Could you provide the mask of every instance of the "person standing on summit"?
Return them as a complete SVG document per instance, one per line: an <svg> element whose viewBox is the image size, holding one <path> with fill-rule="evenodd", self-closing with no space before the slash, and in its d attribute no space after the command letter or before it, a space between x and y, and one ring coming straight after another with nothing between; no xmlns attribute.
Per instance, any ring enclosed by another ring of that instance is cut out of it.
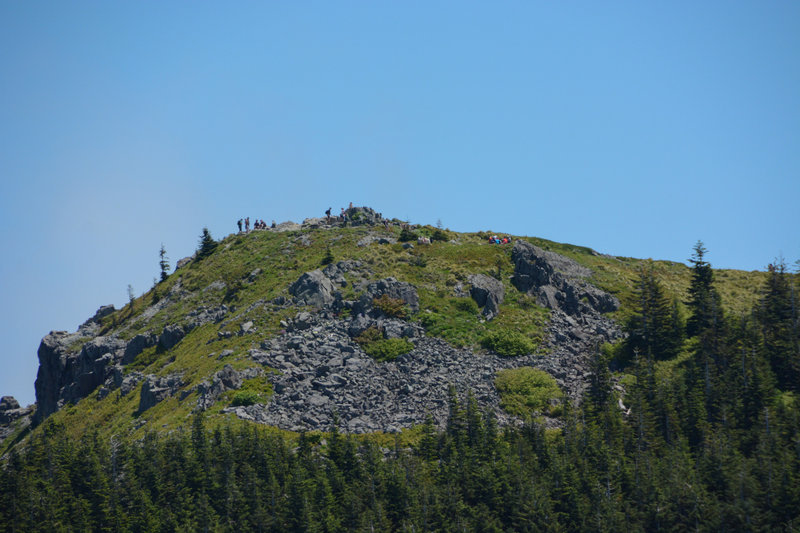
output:
<svg viewBox="0 0 800 533"><path fill-rule="evenodd" d="M326 216L326 220L327 224L330 224L331 208L330 206L325 212Z"/></svg>
<svg viewBox="0 0 800 533"><path fill-rule="evenodd" d="M239 234L240 233L242 232L242 219L239 219L237 222Z"/></svg>

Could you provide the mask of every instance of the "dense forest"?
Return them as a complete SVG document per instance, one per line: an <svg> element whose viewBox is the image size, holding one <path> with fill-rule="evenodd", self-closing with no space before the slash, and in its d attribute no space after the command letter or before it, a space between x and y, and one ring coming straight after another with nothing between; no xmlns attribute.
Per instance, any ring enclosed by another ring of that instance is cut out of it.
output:
<svg viewBox="0 0 800 533"><path fill-rule="evenodd" d="M750 313L726 317L702 243L695 247L686 317L667 297L652 269L642 268L636 294L637 307L625 324L628 336L620 345L599 348L594 356L591 387L580 406L566 406L561 429L547 429L535 419L516 427L501 428L471 397L460 398L451 390L448 426L440 431L428 422L413 445L381 446L371 439L337 433L299 435L298 439L258 427L239 425L207 428L203 413L196 414L191 429L164 434L149 432L140 443L103 439L94 432L72 441L63 426L48 420L26 443L7 454L0 481L0 531L624 531L698 530L703 531L791 531L800 526L800 358L796 278L782 264L770 265L759 302Z"/></svg>

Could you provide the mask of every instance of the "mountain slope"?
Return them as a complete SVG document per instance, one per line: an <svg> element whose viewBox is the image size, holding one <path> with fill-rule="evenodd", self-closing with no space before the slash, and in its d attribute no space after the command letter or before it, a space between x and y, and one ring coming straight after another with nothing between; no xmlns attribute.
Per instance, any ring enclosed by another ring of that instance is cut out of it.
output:
<svg viewBox="0 0 800 533"><path fill-rule="evenodd" d="M408 228L398 220L386 222L370 208L353 208L348 227L318 219L225 237L207 257L184 260L170 277L121 310L105 307L73 333L53 332L41 342L36 421L53 415L77 436L94 427L106 435L139 436L147 429L169 429L186 425L191 412L202 408L213 418L237 417L294 431L328 429L335 419L343 430L358 432L397 431L421 424L430 413L440 426L446 421L448 385L464 395L470 389L481 404L496 410L503 423L514 419L499 409L501 399L493 382L500 369L533 366L549 372L569 398L578 400L589 379L588 357L602 344L621 338L613 319L622 319L629 312L641 260L602 256L589 249L531 238L512 238L513 244L488 244L490 233L460 234L429 227ZM751 306L764 274L721 270L716 279L731 313ZM670 297L684 301L691 271L682 263L652 262ZM397 242L405 233L435 238L431 244ZM558 409L538 409L537 416L557 415Z"/></svg>

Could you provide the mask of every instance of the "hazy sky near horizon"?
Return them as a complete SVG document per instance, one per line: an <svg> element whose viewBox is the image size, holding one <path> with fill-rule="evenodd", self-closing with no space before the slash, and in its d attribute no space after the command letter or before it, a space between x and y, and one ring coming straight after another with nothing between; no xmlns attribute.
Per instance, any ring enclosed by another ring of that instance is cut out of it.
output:
<svg viewBox="0 0 800 533"><path fill-rule="evenodd" d="M218 238L232 232L239 217L297 221L354 203L415 223L441 223L456 231L493 230L588 246L607 254L686 261L696 240L705 241L713 267L760 270L781 254L790 264L800 258L797 205L800 191L800 2L441 2L1 2L0 7L0 277L0 334L0 395L13 395L23 404L33 403L39 339L53 329L74 330L102 304L124 305L129 283L140 295L158 274L158 249L163 242L172 262L193 252L204 225Z"/></svg>

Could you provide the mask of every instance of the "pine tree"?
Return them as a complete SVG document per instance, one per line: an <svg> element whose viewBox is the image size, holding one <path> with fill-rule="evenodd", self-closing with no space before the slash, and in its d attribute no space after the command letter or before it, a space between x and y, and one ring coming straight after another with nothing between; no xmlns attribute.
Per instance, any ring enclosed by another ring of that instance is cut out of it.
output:
<svg viewBox="0 0 800 533"><path fill-rule="evenodd" d="M164 281L168 278L169 268L169 264L168 259L164 245L162 244L159 252L160 262L159 260L160 274L160 281Z"/></svg>
<svg viewBox="0 0 800 533"><path fill-rule="evenodd" d="M691 282L689 290L690 299L687 303L691 313L687 323L687 336L692 337L697 336L706 331L717 328L721 325L722 317L721 299L713 284L713 271L710 264L704 260L707 250L699 240L694 247L694 254L690 260L693 269Z"/></svg>
<svg viewBox="0 0 800 533"><path fill-rule="evenodd" d="M626 359L630 360L635 350L645 353L649 353L656 360L670 359L676 356L680 350L683 342L683 337L680 333L680 324L679 317L674 305L664 294L663 290L654 273L652 262L640 270L640 278L636 288L636 301L635 314L627 321L626 328L629 335L624 347Z"/></svg>
<svg viewBox="0 0 800 533"><path fill-rule="evenodd" d="M687 323L687 335L693 339L693 356L686 374L686 386L689 405L689 417L690 423L687 429L692 444L696 445L708 434L704 429L706 422L718 421L721 397L725 392L725 384L722 377L727 371L729 357L726 344L727 330L720 297L713 283L713 272L710 265L704 258L707 251L699 240L694 249L694 253L691 262L693 266L692 278L689 290L690 298L687 304L691 313Z"/></svg>
<svg viewBox="0 0 800 533"><path fill-rule="evenodd" d="M795 296L784 264L781 262L776 265L771 263L768 267L769 276L762 291L762 296L757 314L762 330L764 346L780 388L800 391L800 354L798 354L798 343Z"/></svg>
<svg viewBox="0 0 800 533"><path fill-rule="evenodd" d="M208 228L204 227L202 233L200 240L199 245L197 252L197 259L200 260L212 254L217 246L217 242L213 239L209 232Z"/></svg>

